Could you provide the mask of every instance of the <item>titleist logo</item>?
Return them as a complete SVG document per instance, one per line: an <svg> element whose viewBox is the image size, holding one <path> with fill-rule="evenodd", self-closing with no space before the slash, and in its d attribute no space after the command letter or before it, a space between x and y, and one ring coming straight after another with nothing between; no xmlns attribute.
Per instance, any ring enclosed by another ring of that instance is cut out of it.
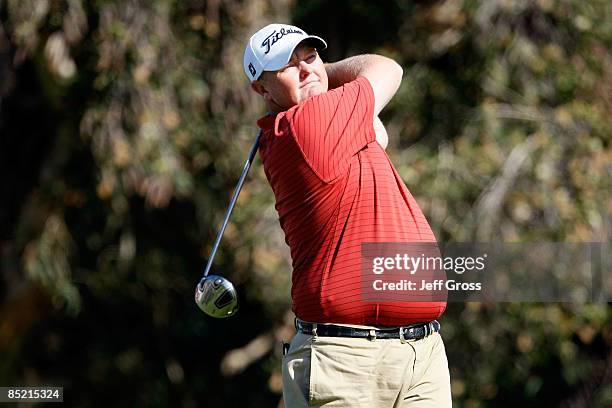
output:
<svg viewBox="0 0 612 408"><path fill-rule="evenodd" d="M278 33L275 29L268 37L267 36L261 44L261 47L266 47L265 53L266 55L270 51L271 47L283 37L288 34L296 33L299 34L305 34L301 31L296 29L288 28L290 29L281 28Z"/></svg>

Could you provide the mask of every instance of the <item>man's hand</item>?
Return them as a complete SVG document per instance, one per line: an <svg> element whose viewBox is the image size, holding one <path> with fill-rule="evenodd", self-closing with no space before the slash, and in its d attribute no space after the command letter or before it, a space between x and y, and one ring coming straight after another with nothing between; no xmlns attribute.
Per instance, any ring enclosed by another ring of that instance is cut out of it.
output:
<svg viewBox="0 0 612 408"><path fill-rule="evenodd" d="M388 135L384 126L384 125L377 115L374 119L373 126L376 134L376 138L377 142L381 145L383 149L387 149L386 148L388 144Z"/></svg>
<svg viewBox="0 0 612 408"><path fill-rule="evenodd" d="M325 64L330 90L353 80L360 76L367 78L372 86L375 98L374 117L378 116L379 113L386 105L395 94L400 85L403 73L401 66L391 59L378 55L368 54L351 57L334 63Z"/></svg>

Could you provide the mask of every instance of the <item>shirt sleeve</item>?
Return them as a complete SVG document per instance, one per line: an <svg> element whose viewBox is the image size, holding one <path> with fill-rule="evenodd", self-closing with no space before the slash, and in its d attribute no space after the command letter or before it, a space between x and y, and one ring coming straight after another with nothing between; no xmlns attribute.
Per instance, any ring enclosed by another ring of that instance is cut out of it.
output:
<svg viewBox="0 0 612 408"><path fill-rule="evenodd" d="M325 182L331 182L346 172L351 159L355 155L367 145L375 141L376 137L373 127L374 93L370 83L365 77L360 77L355 80L340 87L309 99L291 110L287 111L286 118L292 133L306 160L315 173Z"/></svg>

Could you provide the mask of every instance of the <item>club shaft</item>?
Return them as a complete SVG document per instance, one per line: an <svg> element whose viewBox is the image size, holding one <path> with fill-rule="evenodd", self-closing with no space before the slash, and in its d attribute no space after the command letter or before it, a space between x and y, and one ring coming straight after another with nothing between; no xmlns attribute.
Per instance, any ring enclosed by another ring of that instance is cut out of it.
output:
<svg viewBox="0 0 612 408"><path fill-rule="evenodd" d="M241 175L230 202L228 209L227 209L223 223L218 233L206 265L202 278L203 279L209 274L213 261L232 212L253 160L258 148L260 139L262 135L262 131L260 130L254 143L246 162Z"/></svg>

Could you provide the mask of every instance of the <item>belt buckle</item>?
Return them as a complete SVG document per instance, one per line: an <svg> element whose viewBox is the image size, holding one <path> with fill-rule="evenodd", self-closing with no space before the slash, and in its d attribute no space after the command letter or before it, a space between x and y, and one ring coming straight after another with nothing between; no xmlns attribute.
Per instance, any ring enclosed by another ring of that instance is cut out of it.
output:
<svg viewBox="0 0 612 408"><path fill-rule="evenodd" d="M416 336L416 330L418 327L413 326L415 325L409 325L411 326L406 326L400 327L399 333L400 335L400 339L403 343L404 342L408 340L417 340L421 338Z"/></svg>

